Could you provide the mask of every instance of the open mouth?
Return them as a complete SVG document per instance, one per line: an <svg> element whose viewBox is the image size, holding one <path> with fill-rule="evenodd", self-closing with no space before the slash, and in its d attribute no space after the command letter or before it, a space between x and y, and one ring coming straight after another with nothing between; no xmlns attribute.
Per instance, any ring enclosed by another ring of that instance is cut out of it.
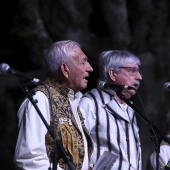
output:
<svg viewBox="0 0 170 170"><path fill-rule="evenodd" d="M88 81L89 76L85 76L85 77L82 78Z"/></svg>
<svg viewBox="0 0 170 170"><path fill-rule="evenodd" d="M134 89L136 89L136 91L139 87L139 83L134 83L136 84L133 84Z"/></svg>

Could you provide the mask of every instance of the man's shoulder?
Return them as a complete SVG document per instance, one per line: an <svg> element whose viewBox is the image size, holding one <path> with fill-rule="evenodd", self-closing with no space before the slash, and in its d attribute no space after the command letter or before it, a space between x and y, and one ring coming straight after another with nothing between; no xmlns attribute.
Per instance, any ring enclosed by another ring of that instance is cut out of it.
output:
<svg viewBox="0 0 170 170"><path fill-rule="evenodd" d="M83 97L93 98L91 97L99 93L97 88L94 88L84 94L83 94L82 98Z"/></svg>
<svg viewBox="0 0 170 170"><path fill-rule="evenodd" d="M81 100L87 100L85 101L91 100L95 101L110 100L109 94L107 94L107 93L96 88L93 89L87 92L82 96Z"/></svg>

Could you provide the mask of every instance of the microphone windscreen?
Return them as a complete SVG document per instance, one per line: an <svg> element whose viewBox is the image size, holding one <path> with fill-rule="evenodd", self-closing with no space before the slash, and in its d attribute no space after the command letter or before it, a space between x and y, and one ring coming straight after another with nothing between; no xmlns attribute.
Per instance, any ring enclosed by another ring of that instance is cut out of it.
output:
<svg viewBox="0 0 170 170"><path fill-rule="evenodd" d="M107 83L103 81L99 81L97 85L98 90L99 89L103 89L105 84Z"/></svg>
<svg viewBox="0 0 170 170"><path fill-rule="evenodd" d="M166 91L170 91L170 82L166 82L165 84L164 82L164 90Z"/></svg>
<svg viewBox="0 0 170 170"><path fill-rule="evenodd" d="M6 74L8 71L10 67L8 64L4 63L0 64L0 74Z"/></svg>

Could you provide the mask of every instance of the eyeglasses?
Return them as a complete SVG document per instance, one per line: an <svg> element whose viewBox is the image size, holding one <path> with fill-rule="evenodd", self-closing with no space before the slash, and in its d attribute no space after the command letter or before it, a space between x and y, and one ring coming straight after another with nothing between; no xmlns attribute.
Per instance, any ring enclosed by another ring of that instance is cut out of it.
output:
<svg viewBox="0 0 170 170"><path fill-rule="evenodd" d="M120 68L125 69L129 72L130 76L137 76L138 72L141 76L142 75L142 71L141 68L131 67L117 67Z"/></svg>

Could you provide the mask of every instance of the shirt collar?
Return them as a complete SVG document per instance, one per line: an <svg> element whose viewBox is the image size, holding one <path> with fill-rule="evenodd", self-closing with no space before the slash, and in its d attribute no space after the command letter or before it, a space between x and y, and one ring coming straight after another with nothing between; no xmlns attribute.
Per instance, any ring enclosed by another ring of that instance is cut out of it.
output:
<svg viewBox="0 0 170 170"><path fill-rule="evenodd" d="M68 96L68 98L72 100L79 99L82 97L82 93L81 92L73 93L75 92L71 89L69 89Z"/></svg>

